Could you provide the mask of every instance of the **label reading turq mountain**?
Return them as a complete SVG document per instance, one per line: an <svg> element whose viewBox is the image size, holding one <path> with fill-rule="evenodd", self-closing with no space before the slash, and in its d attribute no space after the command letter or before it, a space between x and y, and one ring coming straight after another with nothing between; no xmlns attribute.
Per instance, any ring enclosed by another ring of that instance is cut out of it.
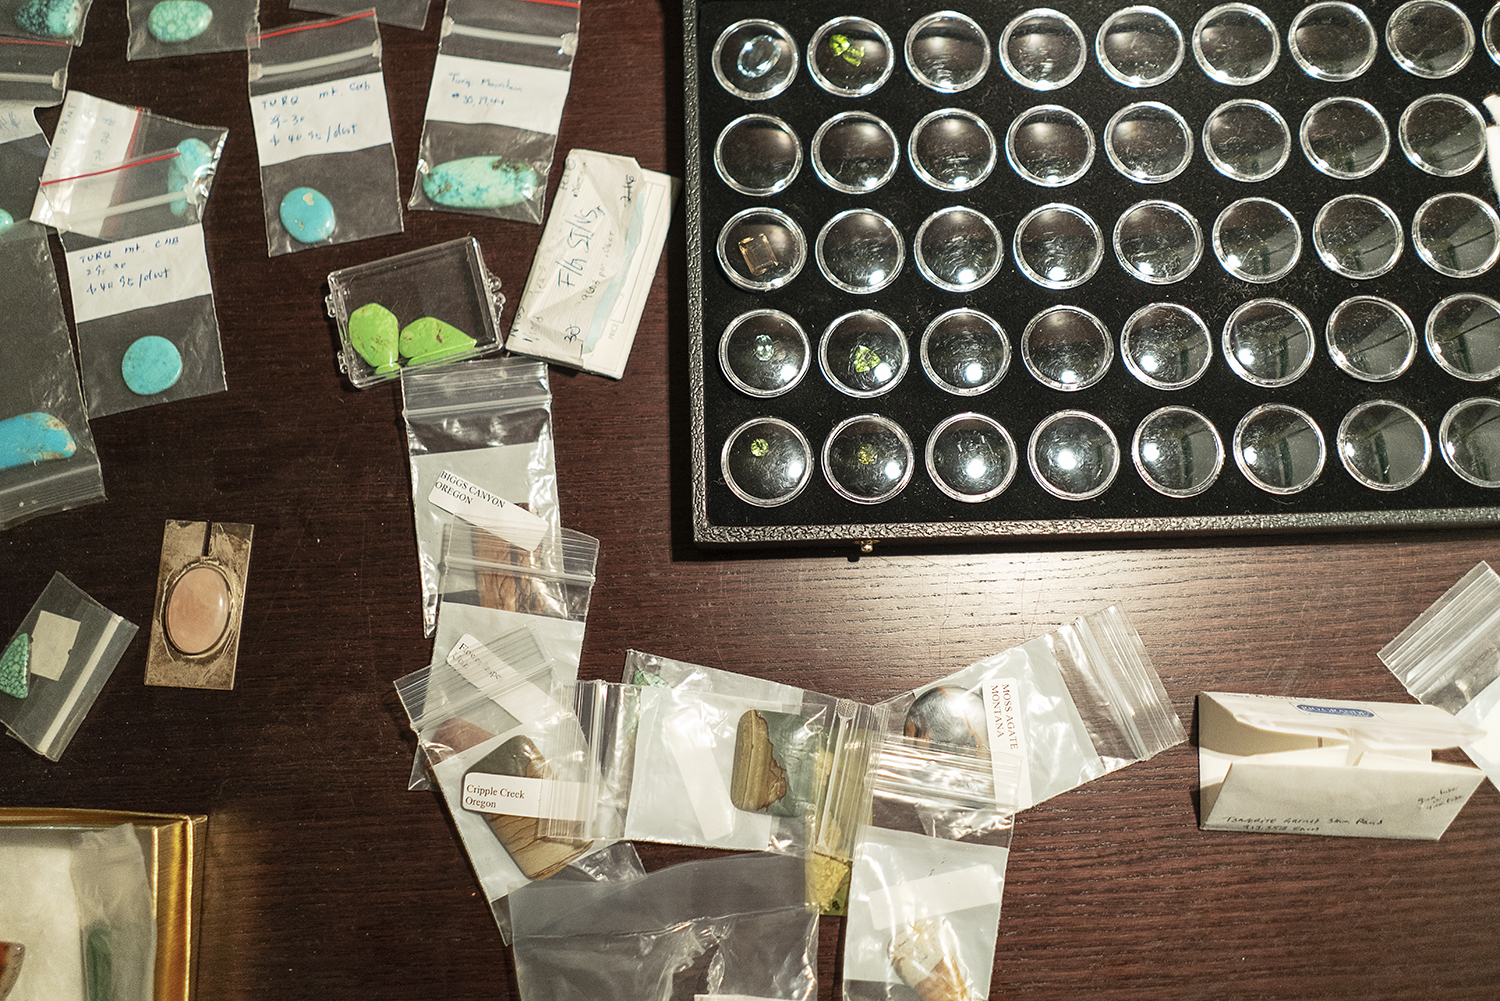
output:
<svg viewBox="0 0 1500 1001"><path fill-rule="evenodd" d="M425 116L427 120L471 124L496 124L549 135L557 133L568 91L570 71L500 63L441 54L436 59Z"/></svg>

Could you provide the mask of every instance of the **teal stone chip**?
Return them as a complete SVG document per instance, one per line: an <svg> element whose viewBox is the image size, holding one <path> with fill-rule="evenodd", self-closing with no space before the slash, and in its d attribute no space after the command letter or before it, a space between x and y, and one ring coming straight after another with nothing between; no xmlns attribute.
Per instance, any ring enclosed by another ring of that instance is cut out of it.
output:
<svg viewBox="0 0 1500 1001"><path fill-rule="evenodd" d="M208 144L197 138L188 138L179 143L176 148L177 156L170 161L168 181L168 193L185 192L212 166L213 151ZM191 194L186 198L171 202L170 207L175 216L185 214Z"/></svg>
<svg viewBox="0 0 1500 1001"><path fill-rule="evenodd" d="M324 194L313 188L304 186L292 189L283 198L279 207L280 221L292 237L300 243L310 244L329 239L336 226L336 217L332 204Z"/></svg>
<svg viewBox="0 0 1500 1001"><path fill-rule="evenodd" d="M0 208L0 230L4 230L14 224L14 217L6 210Z"/></svg>
<svg viewBox="0 0 1500 1001"><path fill-rule="evenodd" d="M121 364L121 372L127 387L136 395L147 396L161 393L176 384L182 375L183 363L180 351L169 339L155 335L148 335L137 339L126 349Z"/></svg>
<svg viewBox="0 0 1500 1001"><path fill-rule="evenodd" d="M0 691L19 699L26 698L28 693L29 663L29 636L25 633L18 633L0 656Z"/></svg>
<svg viewBox="0 0 1500 1001"><path fill-rule="evenodd" d="M58 38L69 37L75 34L79 26L82 14L82 0L29 0L15 11L14 20L19 27L31 34Z"/></svg>
<svg viewBox="0 0 1500 1001"><path fill-rule="evenodd" d="M422 177L422 189L427 198L436 204L456 208L503 208L532 199L542 182L533 166L526 163L509 161L493 156L480 156L453 160L437 165Z"/></svg>
<svg viewBox="0 0 1500 1001"><path fill-rule="evenodd" d="M73 455L77 447L76 442L66 424L54 415L41 412L33 412L19 415L0 421L0 470L54 460L65 459Z"/></svg>
<svg viewBox="0 0 1500 1001"><path fill-rule="evenodd" d="M153 7L148 17L147 26L151 35L163 43L178 43L191 40L203 34L209 27L213 18L213 10L209 5L198 0L163 0Z"/></svg>

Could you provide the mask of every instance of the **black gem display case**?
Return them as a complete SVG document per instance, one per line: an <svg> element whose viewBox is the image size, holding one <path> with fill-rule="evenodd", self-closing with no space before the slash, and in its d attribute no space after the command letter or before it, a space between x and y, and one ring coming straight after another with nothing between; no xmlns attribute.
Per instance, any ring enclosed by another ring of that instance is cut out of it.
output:
<svg viewBox="0 0 1500 1001"><path fill-rule="evenodd" d="M1423 261L1412 246L1411 221L1422 202L1442 192L1467 192L1493 205L1496 194L1484 162L1461 176L1437 177L1412 165L1397 138L1402 112L1423 94L1454 94L1477 106L1500 85L1500 69L1483 36L1487 6L1465 5L1477 40L1465 68L1442 79L1423 79L1396 64L1384 34L1397 2L1362 5L1379 43L1369 70L1342 83L1315 79L1289 53L1287 28L1304 5L1258 5L1275 23L1281 54L1269 76L1243 87L1215 82L1194 58L1192 30L1213 4L1157 3L1182 31L1185 57L1173 77L1152 87L1127 87L1104 73L1094 47L1097 29L1124 4L1063 0L1053 6L1076 22L1086 40L1086 63L1075 80L1058 90L1033 90L1013 80L996 55L996 43L1023 5L950 7L881 2L816 3L689 0L684 6L694 527L695 541L705 545L767 545L1043 535L1154 535L1478 525L1500 522L1499 493L1460 478L1439 453L1438 430L1446 412L1461 400L1497 395L1494 379L1468 382L1442 369L1422 341L1425 322L1436 303L1457 293L1496 295L1500 266L1472 279L1443 276ZM1337 456L1335 435L1347 412L1369 400L1392 400L1417 414L1432 439L1431 461L1416 483L1399 490L1375 490L1353 478ZM1328 456L1316 481L1298 492L1279 496L1256 487L1238 468L1231 450L1235 427L1248 412L1267 403L1289 404L1310 414L1322 431ZM1002 494L978 504L954 500L936 487L922 461L927 435L947 417L969 411L991 416L1008 430L1018 449L1018 471ZM1193 408L1215 425L1227 453L1216 481L1194 497L1171 497L1150 488L1131 462L1131 438L1144 416L1172 404ZM1026 465L1027 440L1048 414L1083 410L1107 422L1120 446L1119 471L1107 490L1088 500L1065 500L1043 489ZM832 489L819 456L825 436L842 420L860 414L882 414L908 431L915 465L905 489L881 504L856 503ZM1307 314L1317 348L1308 370L1287 386L1252 385L1230 368L1219 338L1234 309L1261 296L1285 300ZM818 367L818 339L833 318L857 309L879 310L903 328L911 353L910 367L894 391L857 399L836 390ZM1121 327L1137 309L1158 301L1185 305L1203 318L1214 352L1203 377L1179 391L1153 388L1135 378L1118 355ZM779 309L799 320L812 346L812 364L796 388L763 399L738 390L720 369L719 341L735 317L756 309ZM917 359L921 335L935 317L959 306L980 310L1000 322L1012 359L1000 384L979 396L955 396L936 387ZM767 506L746 503L727 484L720 456L728 435L748 420L781 418L804 432L815 467L804 489L788 502ZM1345 375L1330 357L1323 327L1336 306L1352 296L1379 296L1401 305L1416 328L1416 356L1400 376L1377 384ZM1102 381L1074 393L1047 387L1022 364L1021 335L1034 315L1061 303L1087 309L1107 326L1116 355ZM1104 234L1103 260L1092 278L1072 289L1045 289L1019 272L1011 244L1017 225L1032 209L1056 201L1086 210ZM1005 255L997 276L974 292L945 292L923 276L912 260L912 238L931 212L956 204L976 209L995 221ZM1128 275L1110 247L1111 232L1124 210L1146 199L1165 199L1188 209L1203 231L1203 258L1185 280L1157 286ZM1210 234L1222 209L1246 196L1273 199L1291 211L1301 228L1301 257L1287 276L1264 285L1233 278L1215 255ZM1390 207L1401 222L1403 251L1393 269L1371 280L1342 277L1321 261L1309 234L1319 209L1347 193L1372 195ZM870 207L892 220L904 239L906 262L892 283L868 295L840 291L822 275L811 251L821 228L836 212ZM969 110L987 122L1000 147L995 168L984 182L966 192L936 190L913 173L905 140L921 117L944 107ZM1317 101L1343 95L1359 97L1376 107L1390 130L1390 150L1380 168L1360 179L1336 179L1314 168L1298 142L1298 125ZM757 205L778 209L801 225L809 259L795 279L770 291L747 291L728 280L715 249L728 218ZM809 163L811 140L822 122L846 111L869 111L888 123L900 141L900 164L889 183L862 195L840 193L822 182ZM1278 110L1291 129L1291 154L1278 174L1257 183L1230 179L1204 157L1202 129L1213 109L1236 98L1264 101ZM1065 187L1044 187L1024 180L1006 159L1005 134L1015 117L1044 103L1060 105L1081 115L1095 138L1096 153L1086 175ZM1164 183L1140 184L1110 165L1101 132L1118 109L1140 100L1166 103L1186 120L1194 146L1187 168ZM784 190L763 197L737 193L715 171L714 143L726 124L745 114L776 115L798 134L804 159L799 173ZM975 20L987 37L991 63L979 84L957 93L941 93L917 82L901 53L908 31L921 17L944 10L956 10ZM730 24L759 17L782 25L796 42L800 61L790 86L770 100L744 100L722 86L711 68L715 42ZM827 20L861 16L882 26L892 41L895 69L880 88L863 97L840 97L819 86L808 70L808 43Z"/></svg>

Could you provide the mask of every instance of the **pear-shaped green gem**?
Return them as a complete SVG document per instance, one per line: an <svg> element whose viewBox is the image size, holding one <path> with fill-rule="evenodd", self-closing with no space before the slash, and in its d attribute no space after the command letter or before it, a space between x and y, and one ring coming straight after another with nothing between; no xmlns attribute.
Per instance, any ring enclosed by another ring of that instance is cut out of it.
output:
<svg viewBox="0 0 1500 1001"><path fill-rule="evenodd" d="M28 693L29 655L29 636L25 633L20 633L13 639L0 658L0 691L17 698L25 698Z"/></svg>
<svg viewBox="0 0 1500 1001"><path fill-rule="evenodd" d="M378 303L370 303L356 309L350 315L348 323L348 333L350 344L360 356L380 374L387 374L396 371L399 367L398 353L400 333L399 321L391 311Z"/></svg>
<svg viewBox="0 0 1500 1001"><path fill-rule="evenodd" d="M476 340L450 324L430 316L417 319L401 330L399 338L399 353L414 364L466 353L476 346Z"/></svg>

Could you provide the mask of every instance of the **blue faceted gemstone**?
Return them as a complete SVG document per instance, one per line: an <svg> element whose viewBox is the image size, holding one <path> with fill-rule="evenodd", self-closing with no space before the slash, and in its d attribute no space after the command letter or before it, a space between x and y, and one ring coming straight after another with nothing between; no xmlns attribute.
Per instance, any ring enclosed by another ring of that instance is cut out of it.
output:
<svg viewBox="0 0 1500 1001"><path fill-rule="evenodd" d="M126 385L133 393L143 396L153 395L164 391L177 383L183 371L182 356L176 345L166 338L155 335L148 335L137 339L127 349L122 359L121 370Z"/></svg>
<svg viewBox="0 0 1500 1001"><path fill-rule="evenodd" d="M436 166L422 178L422 188L428 199L439 205L457 208L498 208L511 206L532 198L541 182L536 170L527 163L510 161L494 156L478 156L448 161Z"/></svg>
<svg viewBox="0 0 1500 1001"><path fill-rule="evenodd" d="M315 189L308 187L298 187L287 193L281 201L279 209L280 220L291 236L299 242L307 244L316 243L329 238L336 226L336 218L332 204L327 197Z"/></svg>
<svg viewBox="0 0 1500 1001"><path fill-rule="evenodd" d="M14 12L14 21L19 27L32 34L53 37L69 37L76 33L80 22L82 10L82 0L28 0Z"/></svg>
<svg viewBox="0 0 1500 1001"><path fill-rule="evenodd" d="M0 470L52 460L69 458L76 450L76 443L65 423L53 415L40 412L24 413L0 422Z"/></svg>

